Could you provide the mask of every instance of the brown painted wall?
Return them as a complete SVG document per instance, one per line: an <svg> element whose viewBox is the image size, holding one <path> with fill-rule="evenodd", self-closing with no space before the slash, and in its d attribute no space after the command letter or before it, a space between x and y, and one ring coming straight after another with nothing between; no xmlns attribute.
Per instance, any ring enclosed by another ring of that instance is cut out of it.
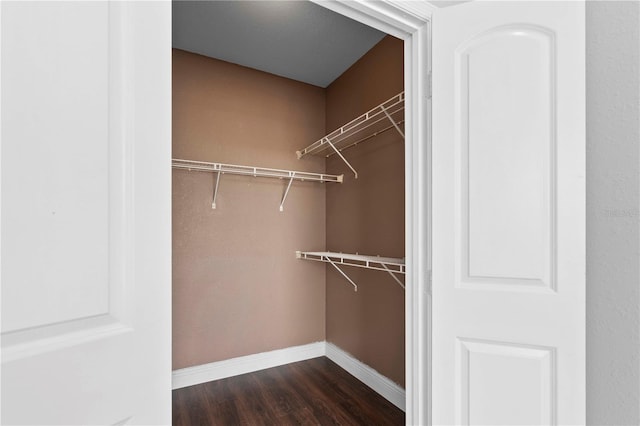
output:
<svg viewBox="0 0 640 426"><path fill-rule="evenodd" d="M332 155L327 162L327 172L332 173L345 173L345 183L337 187L327 187L327 250L404 258L404 141L394 129L342 152L359 174L357 181L338 157ZM358 292L335 271L327 267L326 333L328 340L392 380L404 386L404 290L386 273L349 267L348 273L358 285ZM331 131L397 94L403 90L403 42L388 35L326 89L326 131Z"/></svg>
<svg viewBox="0 0 640 426"><path fill-rule="evenodd" d="M214 174L173 170L173 368L177 369L260 352L325 340L325 268L321 263L296 261L295 250L323 250L325 246L325 187L318 183L294 182L282 213L278 209L287 181L227 175L222 175L215 211L211 207ZM324 158L297 161L294 151L323 136L325 128L325 94L323 89L231 64L178 50L173 50L173 157L177 158L297 170L324 171Z"/></svg>

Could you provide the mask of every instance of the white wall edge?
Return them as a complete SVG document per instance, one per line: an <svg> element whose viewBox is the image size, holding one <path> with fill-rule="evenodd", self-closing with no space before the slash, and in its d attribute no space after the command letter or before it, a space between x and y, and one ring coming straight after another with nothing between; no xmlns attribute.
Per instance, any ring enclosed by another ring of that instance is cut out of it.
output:
<svg viewBox="0 0 640 426"><path fill-rule="evenodd" d="M388 401L403 411L405 411L406 393L404 389L372 368L360 361L359 361L332 343L326 342L326 357L337 364L343 369L379 394Z"/></svg>
<svg viewBox="0 0 640 426"><path fill-rule="evenodd" d="M318 357L325 355L325 342L316 342L314 343L244 356L176 370L172 374L172 389L177 389L207 382L235 376Z"/></svg>
<svg viewBox="0 0 640 426"><path fill-rule="evenodd" d="M405 412L406 391L397 384L333 344L325 341L234 358L176 370L172 374L172 389L178 389L190 386L262 370L287 364L325 356L380 395Z"/></svg>

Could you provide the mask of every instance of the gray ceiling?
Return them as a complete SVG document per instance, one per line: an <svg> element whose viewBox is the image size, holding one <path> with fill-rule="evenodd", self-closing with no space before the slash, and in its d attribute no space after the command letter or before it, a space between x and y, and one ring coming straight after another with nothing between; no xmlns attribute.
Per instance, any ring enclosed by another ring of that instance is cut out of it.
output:
<svg viewBox="0 0 640 426"><path fill-rule="evenodd" d="M307 1L173 1L173 47L264 71L325 88L386 35L383 33Z"/></svg>

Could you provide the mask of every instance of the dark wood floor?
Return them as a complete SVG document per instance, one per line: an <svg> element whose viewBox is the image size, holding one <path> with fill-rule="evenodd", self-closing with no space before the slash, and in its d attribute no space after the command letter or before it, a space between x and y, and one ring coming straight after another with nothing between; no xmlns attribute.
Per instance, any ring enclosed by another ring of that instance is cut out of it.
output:
<svg viewBox="0 0 640 426"><path fill-rule="evenodd" d="M405 413L376 393L325 357L313 359L181 389L173 390L173 424L177 426L216 425L404 425Z"/></svg>

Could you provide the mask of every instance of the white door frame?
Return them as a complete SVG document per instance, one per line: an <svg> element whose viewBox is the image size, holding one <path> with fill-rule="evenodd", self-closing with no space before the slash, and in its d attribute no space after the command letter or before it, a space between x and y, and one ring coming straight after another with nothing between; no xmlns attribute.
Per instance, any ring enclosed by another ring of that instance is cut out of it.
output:
<svg viewBox="0 0 640 426"><path fill-rule="evenodd" d="M430 275L431 178L429 165L431 160L431 126L430 71L431 67L430 26L432 12L436 8L427 2L396 1L386 0L379 2L344 0L311 0L321 6L404 40L405 128L405 246L406 268L405 317L405 356L406 424L431 424L430 365L430 307L431 303L429 283Z"/></svg>

